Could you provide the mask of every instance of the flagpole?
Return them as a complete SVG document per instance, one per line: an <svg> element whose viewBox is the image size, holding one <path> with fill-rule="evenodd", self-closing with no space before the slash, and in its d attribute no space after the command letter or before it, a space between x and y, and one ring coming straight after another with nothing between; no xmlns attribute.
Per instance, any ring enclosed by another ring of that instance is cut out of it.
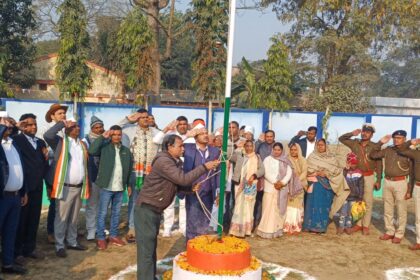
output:
<svg viewBox="0 0 420 280"><path fill-rule="evenodd" d="M227 152L228 138L228 131L229 121L231 102L231 91L232 69L233 52L234 38L235 22L236 4L236 0L230 0L229 19L228 43L227 52L226 75L225 94L223 132L223 144L222 146L223 160L221 164L220 189L219 196L218 221L218 226L217 231L219 241L222 237L223 230L222 228L223 222L225 195L227 167L226 159L228 158ZM227 212L229 209L226 209Z"/></svg>

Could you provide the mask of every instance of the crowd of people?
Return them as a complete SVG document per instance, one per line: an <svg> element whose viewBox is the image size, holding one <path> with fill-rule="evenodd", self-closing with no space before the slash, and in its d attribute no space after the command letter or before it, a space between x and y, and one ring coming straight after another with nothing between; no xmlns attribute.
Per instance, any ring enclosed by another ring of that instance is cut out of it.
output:
<svg viewBox="0 0 420 280"><path fill-rule="evenodd" d="M199 235L213 233L221 225L226 233L237 237L258 236L262 238L276 238L286 234L298 234L302 232L325 233L330 223L335 222L337 235L360 233L368 236L372 217L373 191L383 188L385 233L379 239L399 244L405 233L407 218L407 200L415 196L417 241L409 249L420 250L420 151L415 149L420 143L420 139L406 140L407 133L401 129L373 143L374 125L367 123L361 128L342 135L338 140L350 149L343 164L325 139L317 138L317 128L310 126L307 131L301 131L286 145L276 141L275 131L268 130L256 137L253 127L233 121L229 122L227 154L222 153L223 127L210 134L203 119L196 119L191 122L184 116L180 116L162 129L158 128L152 115L146 109L140 109L105 130L103 121L94 115L91 119L89 133L83 138L77 120L66 118L67 106L52 104L45 116L48 126L37 129L37 116L31 113L23 114L17 122L3 112L0 118L0 137L2 141L0 152L0 225L3 273L26 274L25 258L42 259L45 255L35 247L41 213L44 183L50 203L48 208L47 227L48 242L54 244L57 257L66 258L68 250L83 251L87 249L78 235L78 219L85 200L86 240L94 242L99 250L106 250L108 246L123 246L127 243L137 243L137 247L144 255L138 260L143 266L144 275L155 275L156 238L149 239L144 237L157 235L163 221L163 237L172 236L175 228L175 209L178 204L178 232L184 235L187 241ZM127 222L128 230L124 237L119 229L124 191L129 195ZM226 161L227 171L224 205L219 205L220 161ZM356 202L367 206L364 215L355 219L351 210ZM224 208L224 225L217 224L217 213L219 206ZM383 148L392 138L394 144ZM398 223L394 225L394 207ZM110 225L105 225L110 211Z"/></svg>

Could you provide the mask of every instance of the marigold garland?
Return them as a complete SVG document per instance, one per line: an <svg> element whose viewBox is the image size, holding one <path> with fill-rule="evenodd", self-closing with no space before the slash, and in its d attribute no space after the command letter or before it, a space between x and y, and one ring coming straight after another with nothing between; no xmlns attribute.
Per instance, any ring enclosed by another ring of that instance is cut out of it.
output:
<svg viewBox="0 0 420 280"><path fill-rule="evenodd" d="M215 237L206 235L202 235L193 239L189 241L189 245L195 249L201 252L216 254L222 254L239 253L243 252L248 249L249 249L249 245L246 241L239 239L235 237L223 237L220 241Z"/></svg>

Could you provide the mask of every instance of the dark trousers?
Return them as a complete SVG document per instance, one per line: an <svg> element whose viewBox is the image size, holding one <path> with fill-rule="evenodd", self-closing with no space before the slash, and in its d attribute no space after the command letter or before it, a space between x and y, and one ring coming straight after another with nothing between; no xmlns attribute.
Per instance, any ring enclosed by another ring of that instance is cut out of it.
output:
<svg viewBox="0 0 420 280"><path fill-rule="evenodd" d="M2 253L2 266L11 266L14 262L14 248L16 233L18 228L20 211L21 209L21 197L18 195L14 196L3 196L0 200L0 231L2 238L1 237Z"/></svg>
<svg viewBox="0 0 420 280"><path fill-rule="evenodd" d="M52 186L46 182L45 181L46 185L47 191L50 202L48 211L47 220L47 233L50 235L54 235L54 223L56 211L55 203L55 199L51 197Z"/></svg>
<svg viewBox="0 0 420 280"><path fill-rule="evenodd" d="M156 212L147 205L144 204L140 205L135 205L134 218L137 252L137 280L156 280L156 265L157 257L156 253L157 245L157 238L159 233L159 229L161 217L161 213Z"/></svg>
<svg viewBox="0 0 420 280"><path fill-rule="evenodd" d="M254 208L254 225L253 230L255 230L259 224L261 220L262 216L262 204L264 191L257 191L256 200Z"/></svg>
<svg viewBox="0 0 420 280"><path fill-rule="evenodd" d="M223 220L223 224L224 232L227 233L229 232L230 225L232 216L231 201L231 192L225 192L225 211Z"/></svg>
<svg viewBox="0 0 420 280"><path fill-rule="evenodd" d="M37 187L37 190L28 192L28 203L21 208L21 212L19 220L19 225L16 237L15 248L15 256L19 256L21 255L26 256L30 254L35 250L36 246L36 240L38 228L40 220L41 211L42 205L42 195L43 197L42 182L41 185Z"/></svg>

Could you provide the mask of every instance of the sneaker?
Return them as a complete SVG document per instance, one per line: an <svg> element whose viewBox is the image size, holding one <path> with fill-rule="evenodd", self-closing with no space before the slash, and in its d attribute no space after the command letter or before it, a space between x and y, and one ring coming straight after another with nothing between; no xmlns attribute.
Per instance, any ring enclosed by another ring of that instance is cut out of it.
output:
<svg viewBox="0 0 420 280"><path fill-rule="evenodd" d="M111 245L115 245L120 247L126 245L126 244L121 238L117 237L110 237L109 240L109 244Z"/></svg>
<svg viewBox="0 0 420 280"><path fill-rule="evenodd" d="M106 250L107 248L107 244L106 240L97 240L97 246L98 250Z"/></svg>
<svg viewBox="0 0 420 280"><path fill-rule="evenodd" d="M67 256L67 254L64 248L62 248L56 251L56 256L62 258L66 258Z"/></svg>
<svg viewBox="0 0 420 280"><path fill-rule="evenodd" d="M3 266L2 268L2 272L5 274L16 274L23 275L27 273L27 269L24 268L24 267L17 265L12 265L8 266Z"/></svg>

